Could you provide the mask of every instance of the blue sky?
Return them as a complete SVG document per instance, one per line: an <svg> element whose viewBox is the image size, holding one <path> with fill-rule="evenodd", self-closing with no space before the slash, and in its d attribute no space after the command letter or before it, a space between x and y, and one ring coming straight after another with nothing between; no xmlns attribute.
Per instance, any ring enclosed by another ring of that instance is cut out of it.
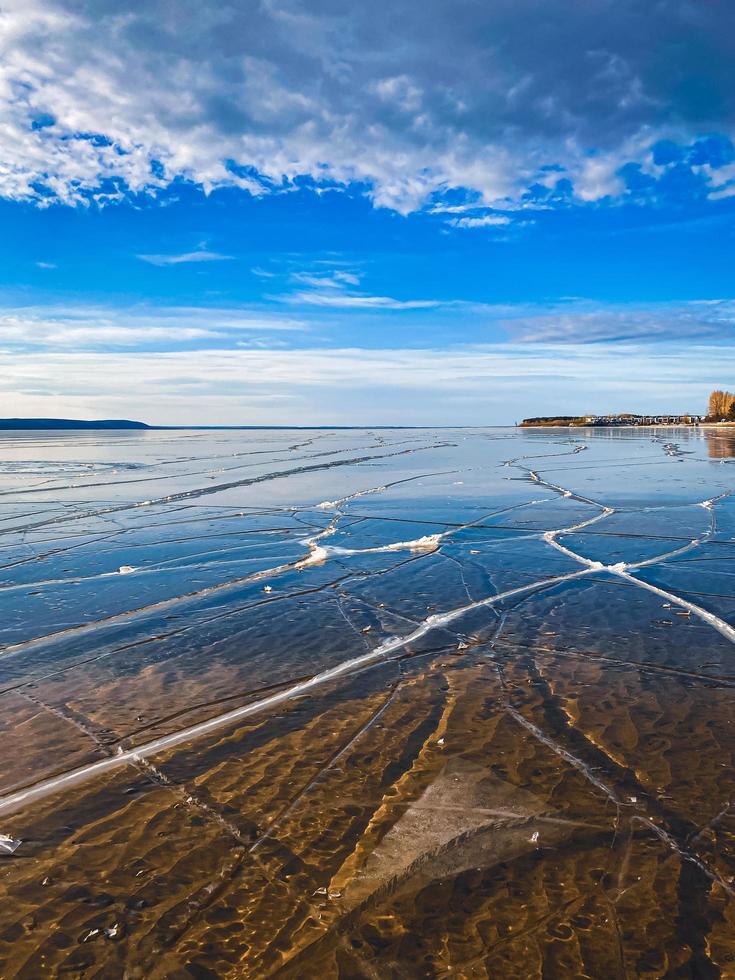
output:
<svg viewBox="0 0 735 980"><path fill-rule="evenodd" d="M180 3L13 3L1 15L0 123L5 133L0 172L0 338L2 415L129 416L170 424L502 424L530 414L626 410L701 410L710 387L733 385L735 304L732 277L735 194L733 13L721 3L518 2L343 5L330 2Z"/></svg>

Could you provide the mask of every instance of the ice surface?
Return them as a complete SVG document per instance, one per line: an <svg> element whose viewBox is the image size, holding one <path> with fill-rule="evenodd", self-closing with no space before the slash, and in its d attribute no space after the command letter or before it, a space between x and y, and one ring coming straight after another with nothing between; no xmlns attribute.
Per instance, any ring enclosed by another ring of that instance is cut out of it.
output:
<svg viewBox="0 0 735 980"><path fill-rule="evenodd" d="M8 898L0 915L0 954L8 975L76 974L168 976L402 976L425 975L556 977L626 975L725 976L735 954L734 696L735 690L735 451L727 434L709 430L418 430L17 433L0 438L0 687L2 875Z"/></svg>

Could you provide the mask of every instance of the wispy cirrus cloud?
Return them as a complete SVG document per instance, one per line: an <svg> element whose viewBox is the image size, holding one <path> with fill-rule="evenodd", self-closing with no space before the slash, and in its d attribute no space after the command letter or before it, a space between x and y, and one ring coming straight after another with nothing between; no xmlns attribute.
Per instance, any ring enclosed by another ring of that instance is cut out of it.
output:
<svg viewBox="0 0 735 980"><path fill-rule="evenodd" d="M169 266L182 264L214 262L232 260L233 256L203 249L193 251L175 254L139 254L137 258L149 264L157 266Z"/></svg>
<svg viewBox="0 0 735 980"><path fill-rule="evenodd" d="M494 214L487 214L478 216L466 216L459 218L454 218L449 220L449 224L456 228L471 229L491 227L495 226L500 227L510 225L511 219L506 216Z"/></svg>
<svg viewBox="0 0 735 980"><path fill-rule="evenodd" d="M84 306L48 306L0 308L0 344L15 348L61 348L81 350L95 350L111 348L147 348L154 346L174 349L178 346L207 345L235 345L242 334L258 334L267 338L275 334L298 332L309 329L307 324L298 319L257 313L247 309L212 307L152 307L140 306L125 310L109 307L88 305Z"/></svg>
<svg viewBox="0 0 735 980"><path fill-rule="evenodd" d="M735 341L735 301L723 299L680 303L616 306L593 305L588 301L573 301L550 310L526 311L510 318L501 318L499 323L515 341L528 344L614 344L633 342L648 344L659 344L695 341L714 343L725 341Z"/></svg>
<svg viewBox="0 0 735 980"><path fill-rule="evenodd" d="M321 273L296 272L290 277L294 282L302 283L315 288L324 289L343 289L348 286L359 286L361 278L357 273L336 269L327 274Z"/></svg>
<svg viewBox="0 0 735 980"><path fill-rule="evenodd" d="M371 294L358 288L363 278L356 272L348 269L331 269L327 271L307 272L299 271L291 274L290 280L300 286L305 285L306 289L297 289L276 298L292 305L319 307L331 309L390 311L432 309L441 305L438 300L424 299L400 299L388 296Z"/></svg>
<svg viewBox="0 0 735 980"><path fill-rule="evenodd" d="M284 298L289 302L298 305L315 306L329 308L372 310L414 310L435 308L442 304L435 300L400 300L392 297L373 295L343 291L297 291Z"/></svg>

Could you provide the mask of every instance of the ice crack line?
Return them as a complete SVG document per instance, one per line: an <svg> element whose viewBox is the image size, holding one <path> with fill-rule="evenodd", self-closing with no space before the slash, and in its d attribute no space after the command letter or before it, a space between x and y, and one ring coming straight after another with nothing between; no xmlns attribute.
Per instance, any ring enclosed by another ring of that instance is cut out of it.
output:
<svg viewBox="0 0 735 980"><path fill-rule="evenodd" d="M196 499L226 490L263 483L291 476L320 471L338 467L358 464L416 453L424 450L442 448L451 444L445 443L428 445L388 453L348 457L348 458L276 471L242 479L189 490L180 491L166 496L153 499L109 506L90 511L78 512L72 516L66 515L17 527L0 529L0 534L31 530L51 524L100 516L138 508L156 506L185 500Z"/></svg>
<svg viewBox="0 0 735 980"><path fill-rule="evenodd" d="M640 566L620 564L609 566L588 559L567 548L556 540L559 535L581 529L614 513L614 509L544 480L535 471L528 471L534 481L561 494L600 508L601 513L578 524L544 534L544 539L551 545L584 566L579 571L541 580L472 602L441 614L429 616L407 636L387 639L373 650L299 682L277 693L126 751L122 749L113 756L37 783L24 789L0 798L0 813L12 812L54 793L65 791L73 786L123 766L139 763L141 759L151 757L239 722L253 715L278 706L356 671L384 661L393 653L413 643L432 631L443 627L476 609L493 606L506 600L577 579L599 570L608 571L681 605L710 624L729 640L735 643L735 630L713 614L668 592L636 578L630 573ZM325 528L305 542L312 552L301 564L313 563L314 552L323 547L318 542L334 533L341 513L337 513ZM711 510L717 497L700 503ZM395 550L395 545L368 550ZM265 577L267 571L248 578ZM416 542L401 542L402 547Z"/></svg>
<svg viewBox="0 0 735 980"><path fill-rule="evenodd" d="M405 636L386 640L372 651L319 673L280 692L129 750L122 750L109 758L84 766L48 780L44 780L15 793L0 798L0 813L12 812L55 793L62 792L88 780L210 734L235 723L313 691L328 683L385 660L393 653L404 648L432 631L443 627L476 609L490 607L507 600L588 575L593 569L586 568L579 571L537 581L427 618L411 633Z"/></svg>
<svg viewBox="0 0 735 980"><path fill-rule="evenodd" d="M338 509L327 525L315 534L301 540L301 544L308 550L305 556L197 590L177 595L89 622L0 648L0 657L7 657L68 638L111 627L123 622L127 623L146 615L161 612L184 602L208 597L262 581L271 581L291 572L299 572L311 566L324 564L330 559L371 553L416 552L430 553L439 550L442 541L463 530L474 526L491 517L525 506L525 502L484 515L470 522L452 527L442 532L411 540L395 542L367 549L354 549L323 545L322 541L336 533L339 522L345 515ZM122 566L119 570L88 577L94 579L131 574L145 574L147 569ZM79 579L29 583L4 588L8 590L32 588L85 580ZM377 487L370 492L379 492Z"/></svg>
<svg viewBox="0 0 735 980"><path fill-rule="evenodd" d="M712 536L716 530L715 503L730 495L732 491L726 491L697 503L710 512L710 526L703 534L681 547L646 560L630 563L621 562L609 565L585 557L559 543L557 537L562 534L574 532L599 521L616 512L613 508L580 496L565 488L546 481L533 471L528 470L534 481L557 491L565 497L573 497L602 508L602 512L591 519L563 529L545 532L542 538L551 546L591 570L606 571L672 602L687 610L712 627L731 642L735 643L735 629L715 614L677 595L638 578L633 574L636 570L658 564L700 546Z"/></svg>

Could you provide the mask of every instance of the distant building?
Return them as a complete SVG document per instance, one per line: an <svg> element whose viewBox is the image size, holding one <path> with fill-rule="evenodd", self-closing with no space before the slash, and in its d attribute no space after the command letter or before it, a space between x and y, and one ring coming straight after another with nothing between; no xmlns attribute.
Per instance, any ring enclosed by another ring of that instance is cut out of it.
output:
<svg viewBox="0 0 735 980"><path fill-rule="evenodd" d="M587 415L584 420L586 424L593 426L643 426L666 425L689 425L701 423L705 417L701 415L686 414L639 415L628 413L622 413L613 415Z"/></svg>

